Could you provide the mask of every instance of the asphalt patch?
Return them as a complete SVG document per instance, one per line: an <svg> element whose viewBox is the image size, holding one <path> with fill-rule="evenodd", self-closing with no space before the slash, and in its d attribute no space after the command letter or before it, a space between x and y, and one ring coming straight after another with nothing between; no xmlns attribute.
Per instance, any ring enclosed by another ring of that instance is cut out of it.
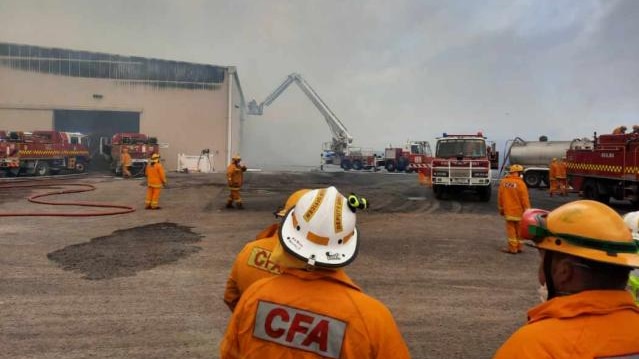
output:
<svg viewBox="0 0 639 359"><path fill-rule="evenodd" d="M157 266L172 263L189 256L200 251L201 247L193 245L201 240L202 236L191 231L192 227L182 226L168 222L159 223L115 231L111 235L94 238L88 242L71 245L59 250L47 254L48 259L58 263L61 269L83 273L85 279L94 280L110 279L118 277L134 276L137 272L151 269Z"/></svg>

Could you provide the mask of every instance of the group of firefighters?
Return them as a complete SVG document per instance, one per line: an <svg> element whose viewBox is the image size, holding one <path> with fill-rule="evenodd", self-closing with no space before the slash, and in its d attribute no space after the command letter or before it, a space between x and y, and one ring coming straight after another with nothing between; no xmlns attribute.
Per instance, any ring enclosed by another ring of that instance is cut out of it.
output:
<svg viewBox="0 0 639 359"><path fill-rule="evenodd" d="M237 254L227 281L223 300L232 312L220 349L222 359L281 358L410 358L409 350L389 309L380 301L364 293L343 269L357 258L361 236L356 225L356 211L368 208L368 200L353 194L345 196L332 186L326 188L302 189L293 193L275 213L278 221L264 229ZM529 241L540 253L538 277L543 302L528 311L528 322L513 334L495 353L494 358L630 358L639 355L639 308L626 288L631 270L639 267L639 212L622 217L605 204L588 200L573 201L550 211L531 209L527 188L522 178L523 166L514 163L499 184L498 209L506 223L507 248L502 251L512 254L521 253L523 241ZM146 171L148 183L146 208L158 208L159 190L166 185L166 178L158 154L154 154ZM229 196L226 207L243 208L240 191L246 166L242 165L240 155L235 155L227 169ZM555 181L563 178L560 170L554 173Z"/></svg>
<svg viewBox="0 0 639 359"><path fill-rule="evenodd" d="M223 300L232 312L220 349L222 359L261 358L410 358L409 350L390 311L383 303L363 292L343 270L357 257L360 239L356 223L356 211L368 208L368 201L353 194L345 196L334 187L314 189L302 189L293 193L275 214L279 220L260 232L236 257L227 282ZM540 254L538 277L543 302L528 311L528 322L518 330L496 351L494 358L632 358L639 354L639 308L626 288L631 269L639 267L639 212L622 217L606 205L590 200L573 201L550 211L531 209L526 186L521 177L524 168L514 163L499 186L499 213L505 217L508 247L503 251L514 254L521 252L523 241L528 241Z"/></svg>
<svg viewBox="0 0 639 359"><path fill-rule="evenodd" d="M612 134L625 134L627 130L627 127L623 125L621 126L619 126L614 129L613 128ZM632 128L632 133L635 134L639 134L639 125L633 125Z"/></svg>
<svg viewBox="0 0 639 359"><path fill-rule="evenodd" d="M145 209L154 210L160 210L159 201L161 190L168 185L165 171L163 166L160 162L160 155L157 153L153 153L150 158L149 163L145 169L145 175L147 179L147 189L145 199ZM229 195L226 206L228 208L233 208L234 201L238 209L244 209L240 193L243 182L243 174L248 168L241 163L241 156L237 154L232 157L231 163L227 168L227 181L229 189ZM123 148L120 159L123 178L131 178L132 159L127 148Z"/></svg>

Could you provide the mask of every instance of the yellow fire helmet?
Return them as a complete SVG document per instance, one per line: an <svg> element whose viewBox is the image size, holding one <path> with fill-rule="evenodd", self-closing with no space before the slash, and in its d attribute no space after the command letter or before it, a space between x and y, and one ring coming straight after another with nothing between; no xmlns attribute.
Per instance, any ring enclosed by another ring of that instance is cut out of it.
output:
<svg viewBox="0 0 639 359"><path fill-rule="evenodd" d="M345 266L355 259L358 251L358 232L356 228L356 217L355 210L350 208L347 199L332 186L327 188L311 190L302 195L295 206L287 213L279 230L279 237L281 245L287 253L311 266L330 268L336 268Z"/></svg>
<svg viewBox="0 0 639 359"><path fill-rule="evenodd" d="M520 226L522 237L533 241L538 248L559 252L600 262L628 267L639 268L639 248L623 218L611 208L599 202L588 200L580 200L565 204L550 212L537 209L530 209L524 212Z"/></svg>
<svg viewBox="0 0 639 359"><path fill-rule="evenodd" d="M509 172L523 172L524 169L522 165L516 164L510 165Z"/></svg>
<svg viewBox="0 0 639 359"><path fill-rule="evenodd" d="M283 208L277 209L279 210L275 212L275 217L281 218L285 217L286 213L297 204L298 200L305 194L311 190L309 189L301 189L294 192L294 193L289 196Z"/></svg>
<svg viewBox="0 0 639 359"><path fill-rule="evenodd" d="M232 160L241 160L241 158L240 154L235 154L232 156Z"/></svg>
<svg viewBox="0 0 639 359"><path fill-rule="evenodd" d="M151 157L151 160L156 162L159 161L160 157L161 156L157 153L153 153Z"/></svg>

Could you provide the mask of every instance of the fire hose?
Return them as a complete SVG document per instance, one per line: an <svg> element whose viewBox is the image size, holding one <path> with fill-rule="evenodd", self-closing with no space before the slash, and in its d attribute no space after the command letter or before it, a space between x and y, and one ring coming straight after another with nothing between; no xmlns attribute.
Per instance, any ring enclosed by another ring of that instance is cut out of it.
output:
<svg viewBox="0 0 639 359"><path fill-rule="evenodd" d="M114 210L99 212L0 212L0 217L31 216L48 216L71 217L101 216L122 214L134 212L134 208L129 206L106 203L88 202L56 202L37 199L44 197L92 191L97 188L93 185L82 183L47 183L43 184L0 184L0 190L8 188L22 188L45 187L62 187L73 186L81 188L59 190L33 195L27 198L29 202L48 205L76 206L102 208L111 208Z"/></svg>

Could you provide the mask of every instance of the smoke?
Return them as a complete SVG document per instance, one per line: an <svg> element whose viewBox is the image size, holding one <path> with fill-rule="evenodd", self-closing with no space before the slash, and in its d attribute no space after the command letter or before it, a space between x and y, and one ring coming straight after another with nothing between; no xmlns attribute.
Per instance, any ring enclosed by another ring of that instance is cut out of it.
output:
<svg viewBox="0 0 639 359"><path fill-rule="evenodd" d="M631 40L639 33L639 2L631 0L556 0L427 1L416 0L351 2L337 1L167 1L134 1L26 0L20 1L0 0L0 40L4 41L237 67L245 97L260 102L292 72L300 72L347 127L357 146L381 149L390 144L401 145L407 140L431 140L443 132L471 133L481 130L501 148L505 140L517 137L536 140L542 133L557 141L587 136L593 132L604 133L621 124L629 126L638 122L639 104L639 42ZM246 162L288 161L304 164L317 162L322 144L332 137L321 115L294 85L259 117L248 116L244 126Z"/></svg>

